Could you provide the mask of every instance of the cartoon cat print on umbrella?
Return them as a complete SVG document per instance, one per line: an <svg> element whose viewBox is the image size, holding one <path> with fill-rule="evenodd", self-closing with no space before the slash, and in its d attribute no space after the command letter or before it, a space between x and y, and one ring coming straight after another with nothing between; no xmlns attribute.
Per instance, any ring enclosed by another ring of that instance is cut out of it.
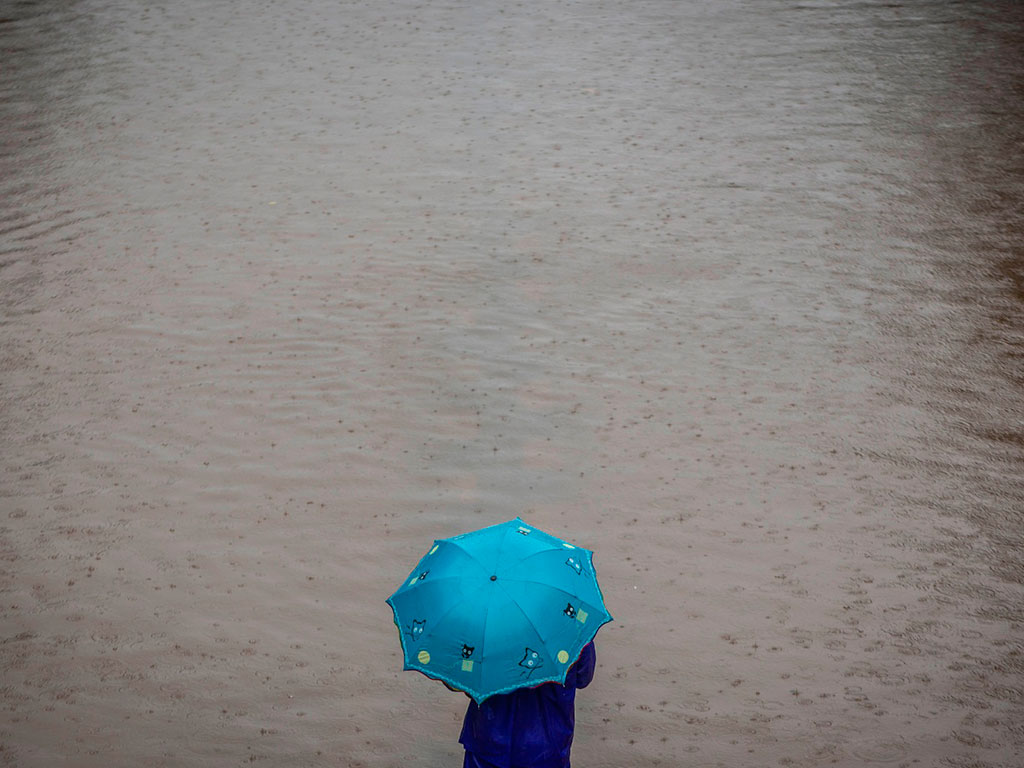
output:
<svg viewBox="0 0 1024 768"><path fill-rule="evenodd" d="M544 666L543 660L537 652L526 646L523 658L518 664L526 669L521 675L528 678L538 669Z"/></svg>

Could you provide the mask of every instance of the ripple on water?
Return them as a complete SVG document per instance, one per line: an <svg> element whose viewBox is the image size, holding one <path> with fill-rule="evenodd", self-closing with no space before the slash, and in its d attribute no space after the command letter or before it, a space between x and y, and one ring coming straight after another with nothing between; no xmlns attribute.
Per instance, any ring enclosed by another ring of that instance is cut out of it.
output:
<svg viewBox="0 0 1024 768"><path fill-rule="evenodd" d="M938 593L948 597L965 597L989 600L994 600L998 598L998 591L988 586L967 581L955 581L947 579L939 579L933 583L932 588Z"/></svg>
<svg viewBox="0 0 1024 768"><path fill-rule="evenodd" d="M892 670L880 665L866 661L859 661L850 664L844 673L850 677L868 678L878 681L881 685L892 686L899 686L907 684L911 681L910 675Z"/></svg>
<svg viewBox="0 0 1024 768"><path fill-rule="evenodd" d="M872 738L863 740L850 746L849 750L851 754L861 761L871 763L887 763L899 761L909 755L909 746L901 740L890 739L884 740L877 740Z"/></svg>

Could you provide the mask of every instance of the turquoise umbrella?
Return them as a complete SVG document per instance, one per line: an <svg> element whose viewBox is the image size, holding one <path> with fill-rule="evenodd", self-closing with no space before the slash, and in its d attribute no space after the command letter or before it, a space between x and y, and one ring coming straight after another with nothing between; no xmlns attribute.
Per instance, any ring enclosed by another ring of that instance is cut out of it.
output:
<svg viewBox="0 0 1024 768"><path fill-rule="evenodd" d="M412 669L464 691L479 703L493 695L548 682L564 683L568 669L603 625L613 619L606 609L593 564L593 554L517 519L436 542L389 600L401 638L405 669Z"/></svg>

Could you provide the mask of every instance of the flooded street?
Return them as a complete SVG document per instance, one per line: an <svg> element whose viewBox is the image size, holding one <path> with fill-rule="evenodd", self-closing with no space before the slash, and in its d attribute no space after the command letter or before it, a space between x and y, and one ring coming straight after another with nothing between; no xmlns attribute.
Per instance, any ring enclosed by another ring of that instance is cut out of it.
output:
<svg viewBox="0 0 1024 768"><path fill-rule="evenodd" d="M580 768L823 766L1010 768L1024 763L1024 5L1005 1L675 0L536 2L42 0L2 4L0 37L0 765L81 768L458 766L465 699L403 666L387 598L435 539L517 517L592 550L613 622L599 632L595 683L579 693L573 763Z"/></svg>

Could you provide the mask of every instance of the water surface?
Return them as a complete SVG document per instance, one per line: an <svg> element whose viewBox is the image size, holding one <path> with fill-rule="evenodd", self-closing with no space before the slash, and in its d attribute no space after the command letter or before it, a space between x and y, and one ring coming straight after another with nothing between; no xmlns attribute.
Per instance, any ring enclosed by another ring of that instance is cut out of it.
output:
<svg viewBox="0 0 1024 768"><path fill-rule="evenodd" d="M386 598L434 538L517 516L594 550L614 622L600 632L596 683L580 695L575 761L591 766L1019 765L1024 744L1022 486L1022 162L1024 13L1012 2L449 2L40 2L7 4L0 19L0 392L2 758L17 766L458 765L461 699L401 667Z"/></svg>

